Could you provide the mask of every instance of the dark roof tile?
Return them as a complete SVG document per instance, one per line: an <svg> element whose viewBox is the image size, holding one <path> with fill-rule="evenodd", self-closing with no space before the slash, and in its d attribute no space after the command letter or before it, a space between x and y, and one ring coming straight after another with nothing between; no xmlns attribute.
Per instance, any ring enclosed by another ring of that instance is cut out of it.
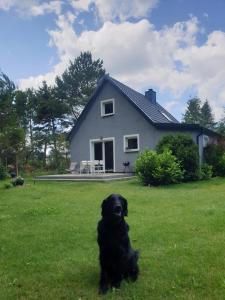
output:
<svg viewBox="0 0 225 300"><path fill-rule="evenodd" d="M122 93L126 95L149 119L154 123L179 123L171 114L160 105L158 103L154 104L142 94L136 91L122 83L111 77L107 75L109 81L113 83L116 87L120 89Z"/></svg>

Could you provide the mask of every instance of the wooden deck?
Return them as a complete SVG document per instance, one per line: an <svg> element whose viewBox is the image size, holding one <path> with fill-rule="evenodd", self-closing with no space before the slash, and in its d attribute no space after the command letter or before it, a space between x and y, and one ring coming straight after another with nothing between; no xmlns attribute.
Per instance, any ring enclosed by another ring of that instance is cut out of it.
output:
<svg viewBox="0 0 225 300"><path fill-rule="evenodd" d="M97 181L103 182L119 180L127 180L131 179L135 177L135 173L101 173L97 174L96 173L92 174L64 174L52 175L48 175L38 176L34 178L34 181L94 181L99 182Z"/></svg>

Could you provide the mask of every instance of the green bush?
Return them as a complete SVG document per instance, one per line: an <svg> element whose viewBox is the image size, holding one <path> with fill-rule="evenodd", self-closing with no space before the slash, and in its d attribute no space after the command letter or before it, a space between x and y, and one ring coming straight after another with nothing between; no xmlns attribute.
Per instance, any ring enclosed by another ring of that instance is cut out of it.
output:
<svg viewBox="0 0 225 300"><path fill-rule="evenodd" d="M159 154L158 153L160 163L158 175L159 176L160 184L168 184L181 182L183 178L183 172L180 167L180 165L176 158L172 153L170 150L165 150L163 153Z"/></svg>
<svg viewBox="0 0 225 300"><path fill-rule="evenodd" d="M5 183L4 186L5 189L9 189L13 187L12 186L10 183Z"/></svg>
<svg viewBox="0 0 225 300"><path fill-rule="evenodd" d="M171 151L167 150L160 154L158 154L154 151L150 150L146 150L140 154L136 162L135 166L136 174L143 184L148 185L153 185L155 186L160 185L164 185L181 182L183 177L183 173L180 168L180 166L175 157L171 153Z"/></svg>
<svg viewBox="0 0 225 300"><path fill-rule="evenodd" d="M12 185L15 186L22 186L24 183L24 179L21 177L20 176L16 177L16 178L12 180Z"/></svg>
<svg viewBox="0 0 225 300"><path fill-rule="evenodd" d="M223 160L222 158L225 152L225 150L223 146L222 145L210 144L204 148L204 159L206 163L212 166L213 177L214 176L220 176L225 173L223 173Z"/></svg>
<svg viewBox="0 0 225 300"><path fill-rule="evenodd" d="M157 153L161 153L167 149L171 150L172 154L176 157L180 164L180 166L184 174L183 180L186 181L198 180L199 178L199 156L198 147L194 142L191 136L187 135L174 135L170 135L164 136L158 144L156 148Z"/></svg>
<svg viewBox="0 0 225 300"><path fill-rule="evenodd" d="M56 170L57 170L58 173L64 173L66 169L67 168L69 163L69 159L64 157L59 151L52 150L50 153L49 158L48 156L49 163L48 165L49 169Z"/></svg>
<svg viewBox="0 0 225 300"><path fill-rule="evenodd" d="M218 165L219 169L218 172L219 174L217 175L224 177L225 177L225 154L224 152L219 161L219 167Z"/></svg>
<svg viewBox="0 0 225 300"><path fill-rule="evenodd" d="M0 180L4 180L7 176L5 167L4 166L1 162L0 160Z"/></svg>
<svg viewBox="0 0 225 300"><path fill-rule="evenodd" d="M156 172L159 167L159 161L158 156L156 152L151 150L145 150L145 151L141 153L136 161L135 166L135 171L137 175L143 184L148 185L148 184L157 185L159 184L157 177Z"/></svg>
<svg viewBox="0 0 225 300"><path fill-rule="evenodd" d="M213 173L212 170L212 166L205 163L203 165L202 163L200 175L200 179L204 180L208 180L208 179L212 178Z"/></svg>

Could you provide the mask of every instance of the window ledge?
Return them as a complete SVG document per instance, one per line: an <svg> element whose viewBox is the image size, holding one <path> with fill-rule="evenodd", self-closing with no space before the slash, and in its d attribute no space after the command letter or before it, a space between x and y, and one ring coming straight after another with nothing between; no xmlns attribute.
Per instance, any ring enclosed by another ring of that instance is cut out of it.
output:
<svg viewBox="0 0 225 300"><path fill-rule="evenodd" d="M126 149L125 152L139 152L139 149Z"/></svg>
<svg viewBox="0 0 225 300"><path fill-rule="evenodd" d="M102 114L101 117L106 117L115 115L115 113L112 113L108 114Z"/></svg>

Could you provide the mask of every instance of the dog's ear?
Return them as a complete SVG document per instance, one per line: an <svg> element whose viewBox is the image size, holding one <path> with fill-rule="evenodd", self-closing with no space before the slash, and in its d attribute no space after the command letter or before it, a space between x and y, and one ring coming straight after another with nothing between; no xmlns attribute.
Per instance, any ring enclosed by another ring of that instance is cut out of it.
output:
<svg viewBox="0 0 225 300"><path fill-rule="evenodd" d="M108 207L108 202L107 201L109 197L105 199L104 199L101 205L102 210L101 213L101 214L103 217L107 215Z"/></svg>
<svg viewBox="0 0 225 300"><path fill-rule="evenodd" d="M128 216L128 203L126 199L122 196L120 194L120 200L121 198L123 208L124 216Z"/></svg>

